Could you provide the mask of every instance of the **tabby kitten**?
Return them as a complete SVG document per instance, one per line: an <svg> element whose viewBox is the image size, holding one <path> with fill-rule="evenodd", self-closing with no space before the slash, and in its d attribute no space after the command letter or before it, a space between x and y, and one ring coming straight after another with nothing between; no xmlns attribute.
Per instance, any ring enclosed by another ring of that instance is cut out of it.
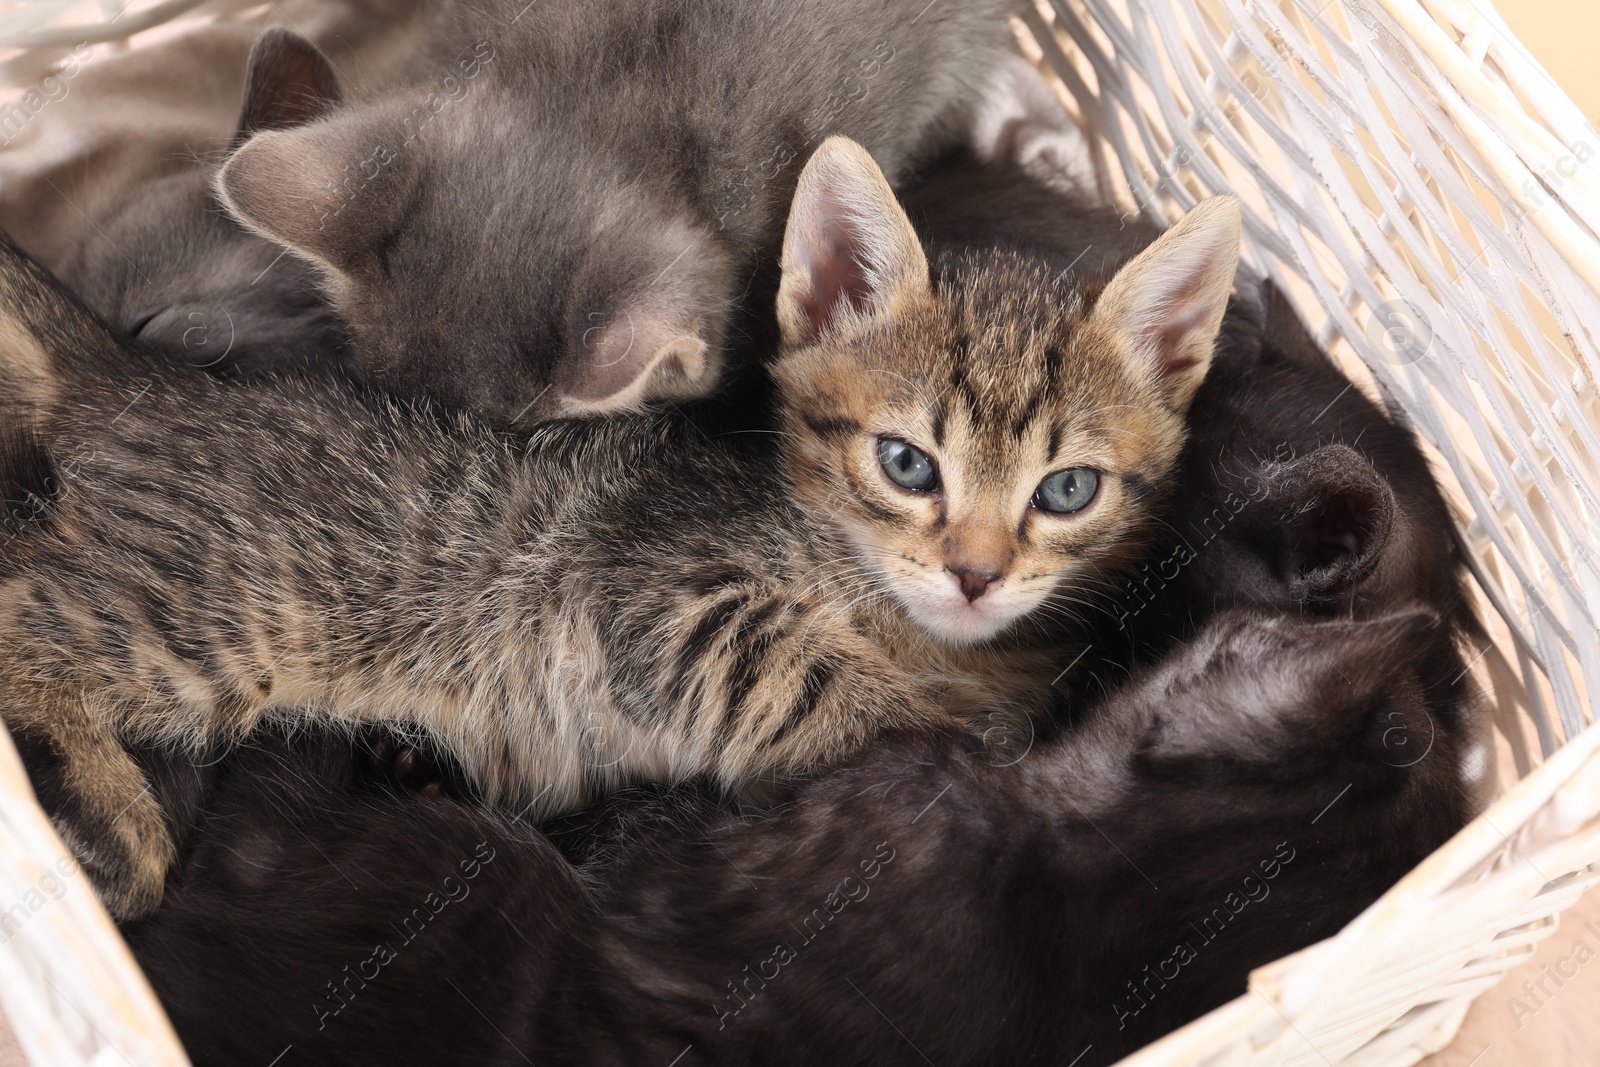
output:
<svg viewBox="0 0 1600 1067"><path fill-rule="evenodd" d="M0 560L0 715L61 764L68 792L56 813L108 899L119 916L135 915L157 903L173 849L159 808L121 744L125 738L194 750L246 734L274 709L302 706L336 724L417 721L493 800L549 814L631 779L673 780L703 772L730 789L837 760L885 729L1023 722L1046 711L1062 645L1054 615L1135 555L1183 438L1183 410L1204 375L1237 259L1239 215L1231 199L1208 201L1115 275L1092 305L1070 281L1017 255L942 257L935 281L905 216L866 151L839 138L821 148L800 179L785 249L780 309L787 344L779 359L785 434L708 436L687 420L663 417L555 422L514 441L463 418L365 397L332 382L288 381L252 390L147 364L132 382L114 342L14 252L7 260L7 311L21 338L10 359L49 413L38 440L54 471L41 479L26 444L13 445L12 481L36 483ZM79 340L56 349L65 321Z"/></svg>

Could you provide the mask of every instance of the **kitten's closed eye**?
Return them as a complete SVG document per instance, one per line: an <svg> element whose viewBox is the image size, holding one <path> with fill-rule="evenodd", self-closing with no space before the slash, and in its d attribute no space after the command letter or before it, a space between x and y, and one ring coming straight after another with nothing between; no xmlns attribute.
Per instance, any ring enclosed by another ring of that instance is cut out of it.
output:
<svg viewBox="0 0 1600 1067"><path fill-rule="evenodd" d="M137 337L165 310L162 306L142 309L127 326L127 331L130 336Z"/></svg>

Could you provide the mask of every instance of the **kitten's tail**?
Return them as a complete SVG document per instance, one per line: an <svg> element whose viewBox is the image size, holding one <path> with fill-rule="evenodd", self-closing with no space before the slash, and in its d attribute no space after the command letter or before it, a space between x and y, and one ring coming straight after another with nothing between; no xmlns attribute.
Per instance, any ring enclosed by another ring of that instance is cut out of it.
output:
<svg viewBox="0 0 1600 1067"><path fill-rule="evenodd" d="M5 235L0 232L0 436L10 440L35 432L48 421L49 414L86 376L136 373L146 360L120 341L114 331Z"/></svg>

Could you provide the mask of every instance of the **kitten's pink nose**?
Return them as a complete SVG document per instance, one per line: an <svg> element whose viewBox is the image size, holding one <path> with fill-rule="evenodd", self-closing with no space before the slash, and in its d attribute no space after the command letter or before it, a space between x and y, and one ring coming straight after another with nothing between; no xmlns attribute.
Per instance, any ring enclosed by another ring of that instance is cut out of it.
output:
<svg viewBox="0 0 1600 1067"><path fill-rule="evenodd" d="M1000 579L1001 574L991 571L982 571L947 565L946 571L956 578L962 593L970 603L982 596L991 584Z"/></svg>

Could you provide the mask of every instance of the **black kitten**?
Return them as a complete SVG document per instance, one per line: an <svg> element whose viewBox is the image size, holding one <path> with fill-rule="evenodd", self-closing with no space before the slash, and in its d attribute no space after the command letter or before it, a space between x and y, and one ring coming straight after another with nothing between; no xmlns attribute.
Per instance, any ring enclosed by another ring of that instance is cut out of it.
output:
<svg viewBox="0 0 1600 1067"><path fill-rule="evenodd" d="M578 875L544 837L475 807L441 799L373 800L303 757L260 751L240 759L167 906L128 935L197 1063L257 1063L285 1050L285 1062L673 1062L981 1062L1107 1062L1239 991L1245 972L1271 955L1330 934L1460 825L1462 814L1447 760L1396 767L1387 731L1446 732L1416 697L1414 648L1438 620L1422 611L1365 622L1307 622L1230 611L1098 707L1087 725L1002 767L979 745L957 736L901 736L800 790L772 815L745 820L690 792L611 814L607 847Z"/></svg>

